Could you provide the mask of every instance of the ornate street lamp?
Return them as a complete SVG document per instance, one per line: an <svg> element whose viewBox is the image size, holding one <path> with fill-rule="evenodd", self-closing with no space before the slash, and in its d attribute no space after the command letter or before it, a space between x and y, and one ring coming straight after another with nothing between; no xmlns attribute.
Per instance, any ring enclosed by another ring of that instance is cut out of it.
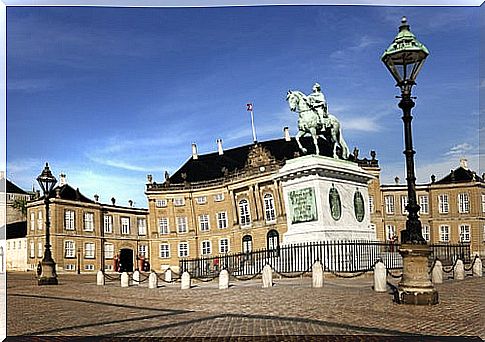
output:
<svg viewBox="0 0 485 342"><path fill-rule="evenodd" d="M37 177L37 180L43 192L44 196L44 201L46 209L46 230L46 236L44 256L41 263L42 268L42 272L40 277L38 281L38 285L58 285L57 275L55 269L55 263L52 257L50 247L50 229L49 206L49 196L57 181L55 177L52 175L47 162L46 165L40 176Z"/></svg>
<svg viewBox="0 0 485 342"><path fill-rule="evenodd" d="M422 228L418 213L420 208L417 203L416 194L414 159L415 152L413 149L411 123L412 119L411 110L415 104L411 95L411 90L429 52L423 44L419 42L409 28L406 17L403 16L398 34L390 46L383 54L381 59L391 73L401 91L401 99L398 105L403 111L404 134L407 178L408 202L406 208L408 212L406 224L406 229L401 232L401 244L400 253L403 258L403 275L398 287L400 303L421 305L438 303L438 294L429 278L428 269L428 258L430 250L422 236Z"/></svg>

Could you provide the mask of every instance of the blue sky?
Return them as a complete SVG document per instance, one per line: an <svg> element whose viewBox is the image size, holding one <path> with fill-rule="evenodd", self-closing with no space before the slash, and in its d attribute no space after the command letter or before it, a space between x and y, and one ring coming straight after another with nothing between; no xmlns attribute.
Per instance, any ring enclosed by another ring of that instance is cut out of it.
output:
<svg viewBox="0 0 485 342"><path fill-rule="evenodd" d="M351 149L356 145L366 157L370 150L376 150L382 171L382 182L391 183L396 175L405 180L401 112L397 105L399 92L379 57L397 34L401 16L407 16L412 30L431 52L412 92L417 97L413 125L418 182L427 182L432 173L441 177L457 166L461 156L468 158L470 168L481 173L479 165L479 92L485 85L479 78L480 8L474 7L280 6L201 8L13 7L7 7L7 176L22 188L30 189L47 160L55 174L66 173L68 182L90 198L97 193L103 203L114 197L124 206L131 198L137 206L146 206L144 191L147 174L152 174L155 181L162 181L165 169L172 173L190 157L192 142L196 142L201 154L216 151L216 139L223 138L224 149L252 142L250 119L245 104L253 102L258 140L281 138L283 126L289 126L292 136L296 133L297 115L289 111L285 98L288 88L310 93L315 80L321 84L331 112L341 120L344 136Z"/></svg>

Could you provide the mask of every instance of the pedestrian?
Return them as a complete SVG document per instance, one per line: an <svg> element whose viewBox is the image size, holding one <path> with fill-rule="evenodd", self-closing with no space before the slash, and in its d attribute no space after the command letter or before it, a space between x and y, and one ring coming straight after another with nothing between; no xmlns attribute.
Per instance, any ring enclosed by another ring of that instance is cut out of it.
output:
<svg viewBox="0 0 485 342"><path fill-rule="evenodd" d="M39 278L40 278L40 277L42 273L42 266L40 261L39 260L37 267L37 274Z"/></svg>

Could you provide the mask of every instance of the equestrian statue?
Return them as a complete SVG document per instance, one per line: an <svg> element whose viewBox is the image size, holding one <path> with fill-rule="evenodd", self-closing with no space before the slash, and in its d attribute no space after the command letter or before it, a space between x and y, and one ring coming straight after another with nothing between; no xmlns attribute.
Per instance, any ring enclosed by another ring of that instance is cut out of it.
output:
<svg viewBox="0 0 485 342"><path fill-rule="evenodd" d="M298 123L298 132L295 138L300 149L306 155L307 149L303 147L300 141L300 137L310 134L313 140L315 147L315 153L319 155L318 136L330 142L333 147L333 158L339 158L338 147L341 150L340 157L346 160L349 156L349 150L347 145L342 136L341 125L337 118L328 112L328 106L319 84L315 83L313 87L313 92L307 96L303 93L299 91L288 91L286 99L289 105L291 111L297 112L299 116Z"/></svg>

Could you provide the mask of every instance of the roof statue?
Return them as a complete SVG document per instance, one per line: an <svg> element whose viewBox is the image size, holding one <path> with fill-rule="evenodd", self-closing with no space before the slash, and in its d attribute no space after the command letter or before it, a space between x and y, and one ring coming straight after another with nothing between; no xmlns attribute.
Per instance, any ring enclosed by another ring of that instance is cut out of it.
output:
<svg viewBox="0 0 485 342"><path fill-rule="evenodd" d="M289 105L291 111L297 112L299 116L298 123L298 132L295 138L301 151L306 154L308 150L301 145L300 138L310 133L315 147L315 154L320 154L318 143L318 136L329 142L333 147L333 158L339 158L339 154L341 159L348 159L349 155L349 150L347 145L343 138L340 123L336 117L328 112L328 105L322 92L320 84L315 83L313 87L313 92L307 96L303 93L299 91L288 91L286 99Z"/></svg>

